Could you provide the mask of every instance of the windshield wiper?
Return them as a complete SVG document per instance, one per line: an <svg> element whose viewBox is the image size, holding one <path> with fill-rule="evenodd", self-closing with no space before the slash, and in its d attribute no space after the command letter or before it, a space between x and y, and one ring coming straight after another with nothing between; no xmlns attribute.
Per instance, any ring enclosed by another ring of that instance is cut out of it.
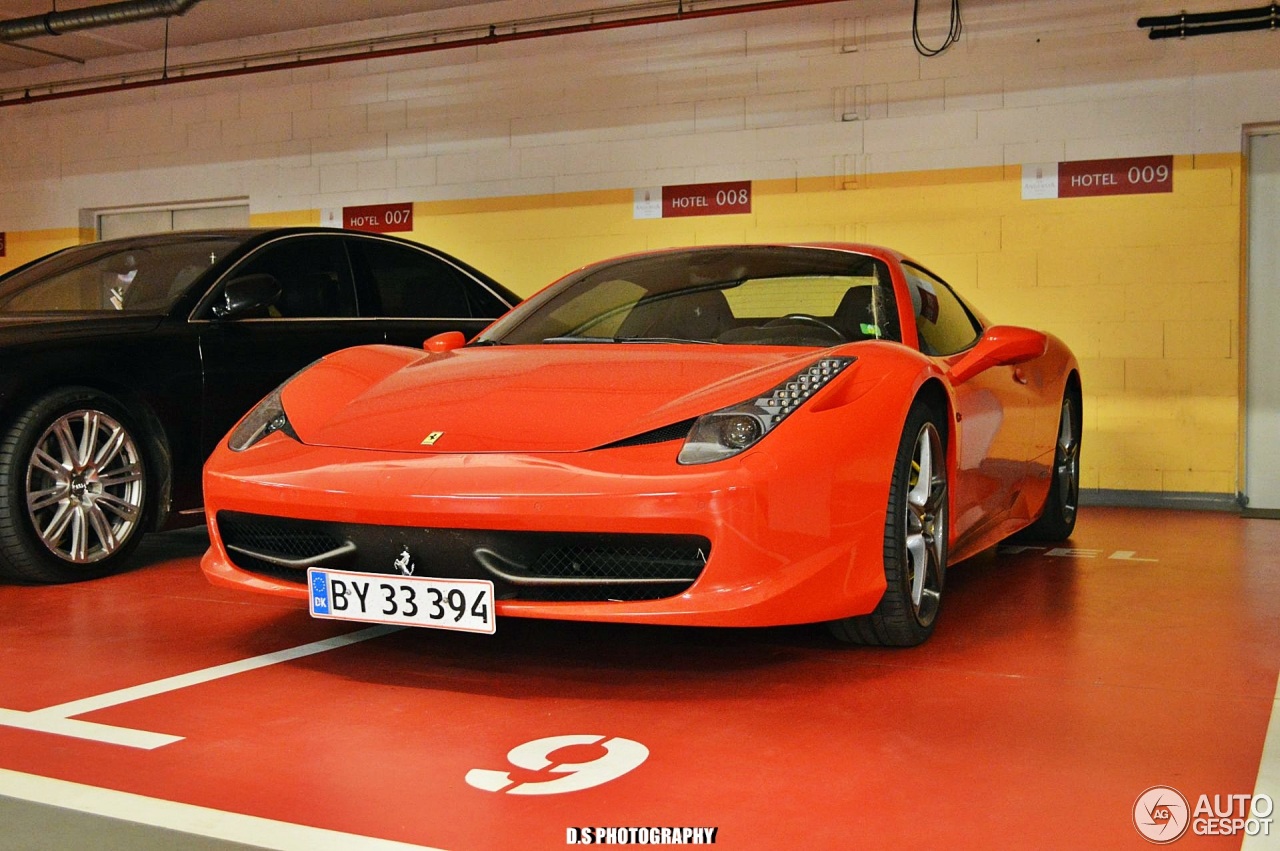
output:
<svg viewBox="0 0 1280 851"><path fill-rule="evenodd" d="M545 338L540 342L546 344L569 343L610 343L617 342L616 338L609 337L587 336L579 336L568 335L564 336L556 336Z"/></svg>
<svg viewBox="0 0 1280 851"><path fill-rule="evenodd" d="M542 343L546 344L569 343L678 343L701 344L719 344L714 341L673 337L651 336L619 336L611 337L589 336L557 336L542 339Z"/></svg>
<svg viewBox="0 0 1280 851"><path fill-rule="evenodd" d="M631 337L614 337L612 341L622 343L680 343L703 344L713 345L719 343L716 341L701 339L693 339L676 337L656 336L633 336Z"/></svg>

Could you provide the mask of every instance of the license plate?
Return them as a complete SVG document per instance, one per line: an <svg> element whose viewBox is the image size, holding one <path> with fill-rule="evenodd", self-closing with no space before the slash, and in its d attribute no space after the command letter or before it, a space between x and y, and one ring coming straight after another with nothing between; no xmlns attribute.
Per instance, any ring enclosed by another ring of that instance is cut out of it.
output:
<svg viewBox="0 0 1280 851"><path fill-rule="evenodd" d="M437 628L494 634L495 628L493 583L486 580L448 579L324 570L308 568L309 606L311 617Z"/></svg>

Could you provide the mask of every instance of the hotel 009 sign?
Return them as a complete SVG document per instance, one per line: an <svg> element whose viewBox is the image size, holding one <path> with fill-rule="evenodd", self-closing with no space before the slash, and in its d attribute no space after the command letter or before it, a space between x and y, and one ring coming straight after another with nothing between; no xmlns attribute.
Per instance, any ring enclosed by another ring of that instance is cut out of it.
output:
<svg viewBox="0 0 1280 851"><path fill-rule="evenodd" d="M1022 168L1022 199L1026 200L1135 194L1168 193L1173 191L1173 159L1171 155L1049 163L1024 164Z"/></svg>

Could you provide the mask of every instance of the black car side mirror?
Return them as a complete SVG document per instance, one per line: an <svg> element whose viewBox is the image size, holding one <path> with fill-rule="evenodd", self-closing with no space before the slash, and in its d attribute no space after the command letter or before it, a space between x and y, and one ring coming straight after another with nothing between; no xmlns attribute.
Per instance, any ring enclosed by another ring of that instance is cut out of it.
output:
<svg viewBox="0 0 1280 851"><path fill-rule="evenodd" d="M280 297L282 290L280 283L272 274L260 273L235 278L227 282L223 290L223 301L214 305L212 311L215 318L221 320L231 319L270 306Z"/></svg>

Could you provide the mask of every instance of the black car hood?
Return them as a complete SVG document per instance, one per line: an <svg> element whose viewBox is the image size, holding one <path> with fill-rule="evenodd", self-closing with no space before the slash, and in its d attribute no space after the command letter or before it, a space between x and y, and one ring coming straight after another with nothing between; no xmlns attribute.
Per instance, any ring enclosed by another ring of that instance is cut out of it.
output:
<svg viewBox="0 0 1280 851"><path fill-rule="evenodd" d="M159 315L76 314L71 316L64 314L40 314L6 315L0 314L0 348L37 343L55 344L62 341L101 339L133 335L153 331L165 318Z"/></svg>

